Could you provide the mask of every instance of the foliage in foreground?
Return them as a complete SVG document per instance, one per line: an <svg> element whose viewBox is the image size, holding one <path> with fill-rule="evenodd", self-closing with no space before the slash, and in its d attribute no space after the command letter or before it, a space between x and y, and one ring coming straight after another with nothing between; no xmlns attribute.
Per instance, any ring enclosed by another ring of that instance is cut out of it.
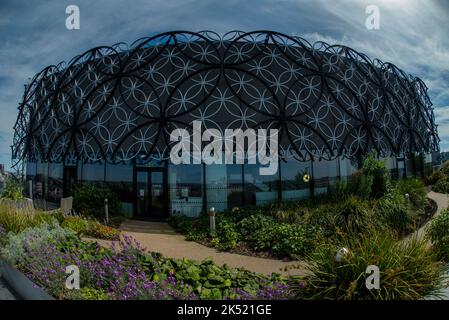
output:
<svg viewBox="0 0 449 320"><path fill-rule="evenodd" d="M440 258L445 259L449 259L449 209L445 209L436 217L430 222L426 230L426 235L431 241L433 246L437 253Z"/></svg>
<svg viewBox="0 0 449 320"><path fill-rule="evenodd" d="M55 297L63 299L226 299L284 299L292 297L285 278L274 274L270 277L265 276L241 269L235 269L225 266L219 267L210 260L199 262L183 259L168 259L156 253L148 253L134 240L125 236L120 242L114 243L111 249L104 248L95 243L83 243L74 233L56 224L50 225L44 224L38 227L28 229L18 234L8 233L6 244L1 251L1 255L14 264L34 282ZM69 265L77 265L80 269L81 291L69 291L65 290L65 268Z"/></svg>
<svg viewBox="0 0 449 320"><path fill-rule="evenodd" d="M96 238L108 240L115 240L119 237L120 233L118 229L108 226L102 224L97 221L75 216L67 216L58 210L47 212L37 210L35 213L32 213L0 204L0 225L4 228L5 232L20 233L27 229L39 226L43 224L50 224L59 223L64 227L73 231L80 236L90 236Z"/></svg>
<svg viewBox="0 0 449 320"><path fill-rule="evenodd" d="M311 274L303 279L306 285L297 290L298 298L309 299L318 299L399 300L418 299L428 295L438 295L441 283L442 267L434 253L426 248L426 241L414 239L404 242L398 241L394 235L382 232L375 232L360 238L349 239L341 245L348 248L349 252L339 264L335 258L340 247L333 245L325 245L318 247L316 251L309 256L306 267ZM365 283L367 275L365 272L368 265L378 266L380 271L380 290L367 290Z"/></svg>
<svg viewBox="0 0 449 320"><path fill-rule="evenodd" d="M23 185L18 181L15 180L11 177L7 177L6 181L5 182L4 188L0 196L0 198L2 198L12 200L20 200L24 199L23 193L24 191Z"/></svg>

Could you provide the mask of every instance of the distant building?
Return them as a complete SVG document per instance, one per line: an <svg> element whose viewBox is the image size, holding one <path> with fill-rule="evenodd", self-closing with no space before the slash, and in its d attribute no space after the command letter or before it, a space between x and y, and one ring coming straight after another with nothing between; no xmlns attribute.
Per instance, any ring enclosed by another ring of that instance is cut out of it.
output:
<svg viewBox="0 0 449 320"><path fill-rule="evenodd" d="M3 191L5 181L5 177L4 166L3 164L0 164L0 195Z"/></svg>

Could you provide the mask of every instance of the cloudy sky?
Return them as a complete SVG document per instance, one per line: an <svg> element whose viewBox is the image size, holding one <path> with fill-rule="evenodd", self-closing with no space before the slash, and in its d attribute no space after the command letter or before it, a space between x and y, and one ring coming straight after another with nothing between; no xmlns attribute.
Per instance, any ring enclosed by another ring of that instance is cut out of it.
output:
<svg viewBox="0 0 449 320"><path fill-rule="evenodd" d="M13 128L17 115L17 107L22 96L25 83L47 65L69 60L74 56L98 45L109 45L119 42L130 43L139 38L170 30L211 30L222 33L232 30L249 31L267 29L304 37L310 41L323 40L330 43L344 44L375 58L394 63L400 68L423 79L429 89L429 94L435 108L442 150L449 150L449 1L445 0L277 0L131 0L125 1L103 0L52 0L31 1L13 0L0 0L0 83L0 163L10 164L10 146L12 142ZM81 30L67 30L65 24L66 16L65 9L70 4L78 5L81 15ZM365 26L366 15L365 8L371 4L378 5L380 12L380 30L368 30Z"/></svg>

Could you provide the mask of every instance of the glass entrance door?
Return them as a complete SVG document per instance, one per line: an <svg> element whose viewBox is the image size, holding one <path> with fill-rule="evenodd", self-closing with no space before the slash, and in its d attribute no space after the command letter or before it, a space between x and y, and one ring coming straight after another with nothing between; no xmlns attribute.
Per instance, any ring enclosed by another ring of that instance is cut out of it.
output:
<svg viewBox="0 0 449 320"><path fill-rule="evenodd" d="M142 218L163 218L167 217L167 182L164 168L137 168L136 177L136 188L137 192L136 199L136 216Z"/></svg>
<svg viewBox="0 0 449 320"><path fill-rule="evenodd" d="M73 188L77 181L77 167L75 166L64 166L63 181L63 197L68 197L72 195Z"/></svg>

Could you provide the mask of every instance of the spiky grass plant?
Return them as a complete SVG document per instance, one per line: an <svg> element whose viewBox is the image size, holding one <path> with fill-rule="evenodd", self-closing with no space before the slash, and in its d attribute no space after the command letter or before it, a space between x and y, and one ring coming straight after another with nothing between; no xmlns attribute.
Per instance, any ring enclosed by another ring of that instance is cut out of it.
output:
<svg viewBox="0 0 449 320"><path fill-rule="evenodd" d="M443 272L442 266L433 252L427 249L426 242L415 238L405 242L398 241L397 237L389 233L377 231L361 237L348 239L344 245L349 251L339 263L335 259L339 247L332 245L325 245L318 247L314 253L309 256L307 266L309 273L304 279L305 287L298 288L297 293L298 298L309 299L339 299L372 300L411 300L420 299L426 296L438 296L441 288ZM371 265L379 267L380 281L379 289L367 289L366 282L367 277L366 268Z"/></svg>

